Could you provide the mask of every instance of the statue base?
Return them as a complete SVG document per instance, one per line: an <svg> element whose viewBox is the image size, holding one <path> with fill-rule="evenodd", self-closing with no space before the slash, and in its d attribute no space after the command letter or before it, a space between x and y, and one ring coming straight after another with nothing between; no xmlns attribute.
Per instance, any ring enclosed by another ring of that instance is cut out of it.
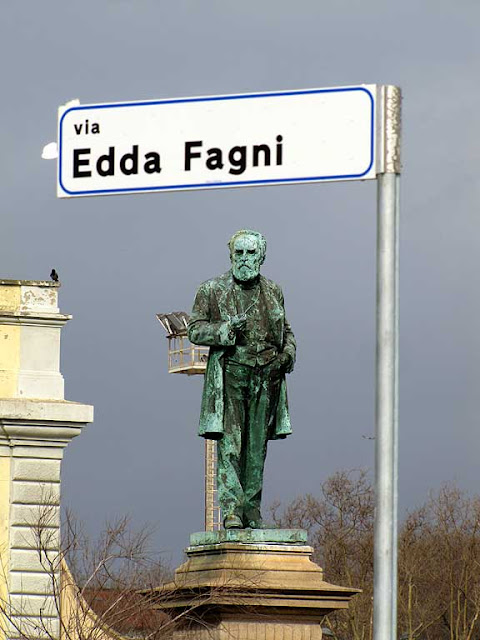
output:
<svg viewBox="0 0 480 640"><path fill-rule="evenodd" d="M174 581L155 590L154 597L158 597L158 608L180 616L172 638L176 640L230 640L234 638L240 640L321 640L321 618L334 610L347 608L349 600L360 590L334 585L323 580L323 570L310 559L314 549L305 544L306 532L299 530L247 530L195 533L191 537L191 544L186 550L188 560L176 570Z"/></svg>
<svg viewBox="0 0 480 640"><path fill-rule="evenodd" d="M188 549L200 546L216 544L227 542L235 542L249 544L253 543L296 544L307 545L307 531L300 529L233 529L213 531L204 531L190 534L190 546L186 551L188 556Z"/></svg>

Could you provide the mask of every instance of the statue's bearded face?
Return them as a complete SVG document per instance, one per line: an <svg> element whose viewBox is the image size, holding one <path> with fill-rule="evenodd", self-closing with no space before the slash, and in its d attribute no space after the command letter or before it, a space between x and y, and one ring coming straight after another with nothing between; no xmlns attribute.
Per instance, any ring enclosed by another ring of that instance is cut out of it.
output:
<svg viewBox="0 0 480 640"><path fill-rule="evenodd" d="M235 239L231 255L232 269L234 277L240 281L248 281L254 279L259 275L262 258L258 241L256 237L251 235L241 235Z"/></svg>

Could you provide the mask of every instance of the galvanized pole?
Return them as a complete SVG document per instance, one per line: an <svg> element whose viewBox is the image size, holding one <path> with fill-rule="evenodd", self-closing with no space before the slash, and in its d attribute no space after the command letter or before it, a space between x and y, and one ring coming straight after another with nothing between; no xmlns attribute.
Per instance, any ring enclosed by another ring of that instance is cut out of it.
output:
<svg viewBox="0 0 480 640"><path fill-rule="evenodd" d="M397 87L385 86L380 88L381 95L378 118L379 124L378 134L381 171L377 177L378 192L377 223L377 326L376 361L376 501L374 543L374 640L396 640L397 562L397 440L398 410L398 239L399 217L400 131L401 118L400 113L401 93Z"/></svg>
<svg viewBox="0 0 480 640"><path fill-rule="evenodd" d="M395 350L395 379L394 400L395 404L394 408L393 459L393 485L394 491L392 549L392 583L394 587L392 591L392 638L397 638L397 607L398 601L397 597L398 579L398 436L399 410L398 406L399 392L398 384L399 380L399 265L399 223L400 201L400 177L397 173L396 178L396 198L395 233L396 237L395 256L396 297L395 332L396 339Z"/></svg>

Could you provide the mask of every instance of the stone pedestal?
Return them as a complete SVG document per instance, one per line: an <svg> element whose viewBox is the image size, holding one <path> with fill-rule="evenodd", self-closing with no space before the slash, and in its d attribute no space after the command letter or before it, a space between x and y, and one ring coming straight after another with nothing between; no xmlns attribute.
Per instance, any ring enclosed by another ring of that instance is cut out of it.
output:
<svg viewBox="0 0 480 640"><path fill-rule="evenodd" d="M85 424L93 421L93 407L64 400L64 382L59 369L61 328L71 317L60 313L57 304L58 284L53 282L0 280L0 515L0 612L0 637L14 638L59 638L59 630L60 516L60 468L64 449L73 438L80 434Z"/></svg>
<svg viewBox="0 0 480 640"><path fill-rule="evenodd" d="M174 640L320 640L322 617L335 610L348 608L349 600L359 591L353 588L337 586L324 581L322 569L311 560L313 549L306 544L306 532L299 530L247 530L197 533L191 536L191 545L186 549L187 561L176 570L174 582L157 590L158 607L178 615L185 612L184 623L181 617L173 635Z"/></svg>

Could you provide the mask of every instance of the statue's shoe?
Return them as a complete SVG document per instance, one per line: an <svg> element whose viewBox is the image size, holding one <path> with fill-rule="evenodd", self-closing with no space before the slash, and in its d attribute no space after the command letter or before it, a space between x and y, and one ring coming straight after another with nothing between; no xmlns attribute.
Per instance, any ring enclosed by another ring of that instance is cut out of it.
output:
<svg viewBox="0 0 480 640"><path fill-rule="evenodd" d="M224 518L224 528L227 529L242 529L243 527L243 523L240 517L236 515L229 515Z"/></svg>

